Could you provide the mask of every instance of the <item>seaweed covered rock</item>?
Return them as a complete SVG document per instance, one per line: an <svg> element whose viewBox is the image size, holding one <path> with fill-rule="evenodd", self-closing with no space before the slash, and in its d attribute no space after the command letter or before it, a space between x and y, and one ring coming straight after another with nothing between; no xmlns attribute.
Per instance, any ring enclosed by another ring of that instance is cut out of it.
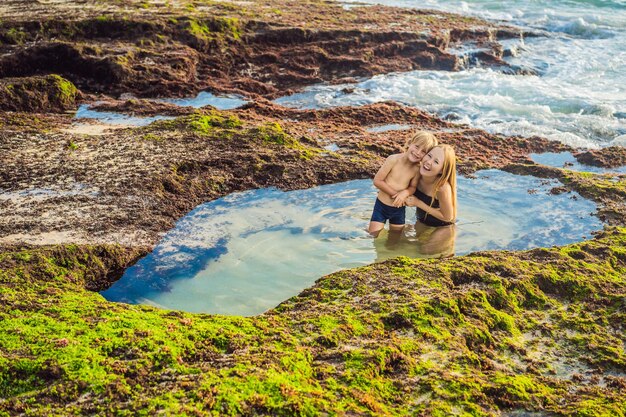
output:
<svg viewBox="0 0 626 417"><path fill-rule="evenodd" d="M76 99L80 93L73 83L57 75L53 75L18 78L6 78L0 80L0 110L9 111L34 112L62 112L76 107Z"/></svg>
<svg viewBox="0 0 626 417"><path fill-rule="evenodd" d="M479 64L507 70L509 65L498 57L502 48L497 41L522 36L522 30L477 19L442 12L413 10L381 6L343 8L339 3L316 0L302 3L283 0L269 2L202 2L202 6L182 0L155 3L130 1L110 2L104 14L99 0L79 1L81 13L67 13L73 8L64 3L35 4L27 0L16 0L0 11L0 76L20 77L53 72L70 79L84 92L117 95L129 92L142 97L183 96L209 88L215 91L274 98L311 84L391 72L424 69L458 70L465 64L452 49L469 42L473 49L486 50L475 56L470 65Z"/></svg>
<svg viewBox="0 0 626 417"><path fill-rule="evenodd" d="M613 168L626 165L626 149L620 146L609 146L611 147L583 151L575 154L576 159L580 162L587 165L611 168Z"/></svg>
<svg viewBox="0 0 626 417"><path fill-rule="evenodd" d="M517 252L484 252L451 259L414 260L403 258L323 276L314 286L258 317L231 317L160 310L152 307L111 303L86 288L102 289L142 252L114 246L68 246L33 249L5 248L0 255L0 414L53 415L305 415L344 414L348 415L497 416L504 413L521 414L623 416L626 412L626 355L623 342L626 281L626 228L613 228L588 241L564 247Z"/></svg>

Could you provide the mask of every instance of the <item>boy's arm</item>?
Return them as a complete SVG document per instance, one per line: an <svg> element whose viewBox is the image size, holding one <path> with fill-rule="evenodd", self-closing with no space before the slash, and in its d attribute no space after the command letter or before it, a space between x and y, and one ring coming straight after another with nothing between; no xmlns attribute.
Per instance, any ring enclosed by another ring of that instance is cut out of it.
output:
<svg viewBox="0 0 626 417"><path fill-rule="evenodd" d="M419 173L411 179L409 185L406 189L401 191L395 196L393 204L394 207L400 207L406 204L406 199L410 196L414 194L417 188L418 178Z"/></svg>
<svg viewBox="0 0 626 417"><path fill-rule="evenodd" d="M396 162L396 158L391 154L385 161L374 177L373 183L375 187L393 197L398 193L398 191L389 186L385 181L388 175Z"/></svg>
<svg viewBox="0 0 626 417"><path fill-rule="evenodd" d="M410 182L409 186L407 189L407 190L409 193L409 195L413 195L416 191L417 190L417 186L419 179L419 170L418 173L414 176Z"/></svg>

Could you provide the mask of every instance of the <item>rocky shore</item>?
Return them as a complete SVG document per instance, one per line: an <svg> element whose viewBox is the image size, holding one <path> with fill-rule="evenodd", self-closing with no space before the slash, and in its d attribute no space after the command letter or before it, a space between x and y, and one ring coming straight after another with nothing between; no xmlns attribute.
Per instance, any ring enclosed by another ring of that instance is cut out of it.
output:
<svg viewBox="0 0 626 417"><path fill-rule="evenodd" d="M376 74L421 69L457 70L483 64L508 73L529 74L502 61L506 51L498 40L541 35L458 15L375 6L342 7L339 3L320 1L42 1L10 0L0 5L0 394L0 415L316 415L320 414L405 415L626 415L625 291L626 177L618 174L594 174L534 164L530 153L572 151L582 163L611 167L625 164L624 149L578 150L541 138L506 137L451 123L420 110L391 102L323 110L292 110L269 101L314 83L345 83ZM212 316L106 302L98 293L120 278L126 268L148 253L174 223L197 205L242 190L273 186L288 190L372 176L386 155L398 151L411 131L371 131L391 123L429 130L457 149L460 172L466 175L488 167L561 181L554 193L574 191L598 203L598 215L606 229L590 240L565 247L518 252L484 252L446 260L414 260L403 258L321 277L314 286L260 316L251 318ZM99 109L143 116L166 115L174 117L142 127L126 127L79 133L72 119L74 110L83 102ZM235 110L197 109L148 100L157 97L188 96L206 89L216 93L240 93L249 103Z"/></svg>
<svg viewBox="0 0 626 417"><path fill-rule="evenodd" d="M380 6L343 9L339 3L319 1L283 1L235 2L209 1L187 2L178 1L158 2L122 0L107 5L97 1L80 2L80 7L71 1L43 2L10 1L0 12L3 18L0 28L0 77L27 77L43 73L55 73L67 78L85 93L117 95L129 92L144 97L188 95L206 89L224 92L237 92L252 97L273 98L308 84L323 82L338 82L381 73L419 69L459 70L462 66L484 63L513 72L525 70L510 68L501 58L505 52L498 39L518 38L525 35L518 29L498 26L476 19L437 12L407 10ZM452 51L469 45L474 52L464 55ZM0 102L0 110L10 104ZM24 111L34 110L25 105Z"/></svg>

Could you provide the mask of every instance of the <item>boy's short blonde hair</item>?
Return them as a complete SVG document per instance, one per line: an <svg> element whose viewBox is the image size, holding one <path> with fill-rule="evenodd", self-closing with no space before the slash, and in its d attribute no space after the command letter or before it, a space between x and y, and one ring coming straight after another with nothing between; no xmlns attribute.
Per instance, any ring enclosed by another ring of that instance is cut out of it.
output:
<svg viewBox="0 0 626 417"><path fill-rule="evenodd" d="M425 131L417 131L414 135L407 140L405 144L405 151L410 145L414 144L419 147L427 151L438 145L438 141L436 137L432 133Z"/></svg>

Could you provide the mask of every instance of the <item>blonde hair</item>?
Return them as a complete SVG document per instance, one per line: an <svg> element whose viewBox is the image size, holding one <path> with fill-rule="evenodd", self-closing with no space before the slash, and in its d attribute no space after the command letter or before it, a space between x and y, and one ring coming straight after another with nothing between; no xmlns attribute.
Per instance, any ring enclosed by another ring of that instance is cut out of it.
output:
<svg viewBox="0 0 626 417"><path fill-rule="evenodd" d="M434 184L434 190L431 199L430 208L433 204L438 191L444 183L449 183L451 188L453 209L453 220L456 219L457 213L456 172L456 158L454 148L451 146L446 144L436 145L436 147L442 148L444 154L442 170L439 177ZM429 215L426 212L425 218Z"/></svg>
<svg viewBox="0 0 626 417"><path fill-rule="evenodd" d="M438 141L436 137L432 133L425 131L417 131L413 136L408 139L405 143L404 149L406 150L410 145L414 144L417 146L422 148L426 152L438 145Z"/></svg>

